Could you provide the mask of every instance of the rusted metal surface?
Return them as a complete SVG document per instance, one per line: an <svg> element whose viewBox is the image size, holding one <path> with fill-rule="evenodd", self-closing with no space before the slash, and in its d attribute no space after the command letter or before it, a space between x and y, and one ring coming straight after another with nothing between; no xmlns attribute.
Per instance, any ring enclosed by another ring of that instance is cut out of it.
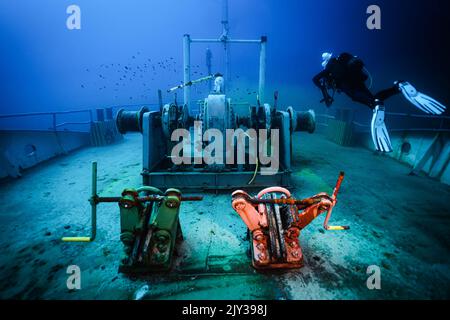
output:
<svg viewBox="0 0 450 320"><path fill-rule="evenodd" d="M251 235L252 263L256 269L270 268L298 268L303 266L303 256L299 241L300 232L322 213L327 212L324 224L325 230L347 230L348 226L327 226L333 209L337 202L337 196L345 174L341 171L332 195L321 193L306 199L294 199L289 190L281 187L273 187L264 189L254 198L244 191L238 190L232 194L232 207L240 216L249 229Z"/></svg>
<svg viewBox="0 0 450 320"><path fill-rule="evenodd" d="M121 198L122 197L97 197L97 198L93 200L98 203L112 203L119 202ZM138 197L135 199L139 202L158 202L160 201L164 198L160 196L147 196L143 197ZM203 200L203 196L181 196L180 200L183 201L201 201Z"/></svg>

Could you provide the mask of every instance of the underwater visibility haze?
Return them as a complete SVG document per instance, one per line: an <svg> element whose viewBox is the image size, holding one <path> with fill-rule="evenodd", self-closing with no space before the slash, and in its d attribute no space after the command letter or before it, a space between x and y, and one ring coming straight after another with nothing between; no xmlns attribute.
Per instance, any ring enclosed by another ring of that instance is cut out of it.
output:
<svg viewBox="0 0 450 320"><path fill-rule="evenodd" d="M340 300L381 299L448 299L450 295L450 150L449 1L325 0L320 1L230 0L59 0L0 0L0 299L76 299L174 299L203 300L234 299ZM207 141L199 141L202 150L193 149L198 141L187 141L188 149L181 159L174 155L175 135L194 135L201 121L200 138L211 128L215 143L225 144L208 155ZM254 160L239 164L238 147L226 145L226 131L245 130L244 156ZM271 151L265 155L261 144L252 151L251 142L261 141L264 132ZM228 161L208 163L207 159L224 159Z"/></svg>

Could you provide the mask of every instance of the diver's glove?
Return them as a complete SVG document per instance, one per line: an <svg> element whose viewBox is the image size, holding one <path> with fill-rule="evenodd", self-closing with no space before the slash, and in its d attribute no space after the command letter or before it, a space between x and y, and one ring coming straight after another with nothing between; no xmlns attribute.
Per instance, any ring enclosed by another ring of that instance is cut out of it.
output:
<svg viewBox="0 0 450 320"><path fill-rule="evenodd" d="M405 97L407 99L414 105L418 108L426 113L430 114L439 115L443 113L446 109L446 107L432 98L424 94L419 92L408 82L398 82L397 84L400 90Z"/></svg>
<svg viewBox="0 0 450 320"><path fill-rule="evenodd" d="M333 104L334 100L332 97L327 94L323 96L325 97L319 102L321 103L325 102L326 106L329 107Z"/></svg>
<svg viewBox="0 0 450 320"><path fill-rule="evenodd" d="M375 107L373 111L373 115L371 123L371 133L374 145L377 150L383 152L388 153L393 151L390 139L385 124L384 120L385 116L385 110L383 105L381 103Z"/></svg>

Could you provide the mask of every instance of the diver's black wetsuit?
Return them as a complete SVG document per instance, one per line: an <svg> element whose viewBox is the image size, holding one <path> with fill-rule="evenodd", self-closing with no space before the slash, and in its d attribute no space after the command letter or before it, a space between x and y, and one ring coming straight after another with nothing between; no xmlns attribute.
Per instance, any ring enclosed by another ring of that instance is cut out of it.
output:
<svg viewBox="0 0 450 320"><path fill-rule="evenodd" d="M331 58L323 71L322 71L313 78L315 85L320 88L324 97L324 101L329 108L333 102L333 98L329 94L327 90L331 88L348 95L354 101L367 105L369 108L374 109L376 105L383 103L383 101L392 96L401 92L397 84L392 87L381 91L374 95L370 92L365 83L369 76L364 71L364 64L362 60L348 53L342 53L336 58Z"/></svg>

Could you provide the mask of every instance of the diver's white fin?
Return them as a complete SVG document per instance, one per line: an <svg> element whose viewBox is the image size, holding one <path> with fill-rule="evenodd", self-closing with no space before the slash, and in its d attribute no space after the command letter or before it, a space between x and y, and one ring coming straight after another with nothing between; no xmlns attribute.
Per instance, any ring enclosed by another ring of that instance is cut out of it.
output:
<svg viewBox="0 0 450 320"><path fill-rule="evenodd" d="M424 94L417 91L410 83L406 82L399 83L399 87L402 93L405 97L407 99L414 105L418 108L426 113L430 114L439 115L443 113L446 109L446 107L432 98Z"/></svg>
<svg viewBox="0 0 450 320"><path fill-rule="evenodd" d="M384 119L385 115L384 107L379 105L375 107L371 123L371 133L374 145L377 150L383 152L388 153L393 151L389 135L385 125Z"/></svg>

